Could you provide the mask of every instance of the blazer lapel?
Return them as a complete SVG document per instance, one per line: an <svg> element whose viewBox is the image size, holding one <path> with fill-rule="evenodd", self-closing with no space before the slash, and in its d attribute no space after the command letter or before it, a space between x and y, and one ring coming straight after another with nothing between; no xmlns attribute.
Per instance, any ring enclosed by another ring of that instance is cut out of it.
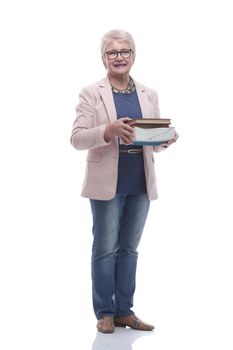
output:
<svg viewBox="0 0 233 350"><path fill-rule="evenodd" d="M145 118L153 118L154 116L154 111L152 107L154 107L149 103L148 102L148 98L145 87L141 86L139 83L135 82L136 87L139 101L142 113L142 117Z"/></svg>
<svg viewBox="0 0 233 350"><path fill-rule="evenodd" d="M110 123L116 121L117 119L117 115L114 100L112 94L112 90L108 79L107 77L101 81L99 85L99 88L101 96L103 100L103 102L106 108L107 113ZM114 136L114 140L117 148L118 148L118 138Z"/></svg>
<svg viewBox="0 0 233 350"><path fill-rule="evenodd" d="M111 88L108 78L107 77L101 81L99 85L100 93L101 95L106 108L107 112L110 122L117 120L117 116ZM148 96L147 96L145 87L143 86L139 83L135 82L136 87L139 101L141 107L143 118L149 118L154 117L154 112L153 107L152 105L148 103Z"/></svg>
<svg viewBox="0 0 233 350"><path fill-rule="evenodd" d="M107 112L110 122L117 120L117 116L115 107L114 100L112 94L111 86L110 86L108 78L105 78L100 82L99 87L100 93L102 97L104 104L106 108Z"/></svg>

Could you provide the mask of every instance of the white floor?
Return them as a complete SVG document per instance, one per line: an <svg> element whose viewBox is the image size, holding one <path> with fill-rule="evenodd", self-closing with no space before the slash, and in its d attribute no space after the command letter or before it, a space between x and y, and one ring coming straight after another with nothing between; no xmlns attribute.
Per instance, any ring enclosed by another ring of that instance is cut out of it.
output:
<svg viewBox="0 0 233 350"><path fill-rule="evenodd" d="M138 348L144 349L148 349L148 345L153 345L153 340L154 336L153 332L140 332L130 329L123 329L117 328L114 334L110 335L106 335L98 333L95 338L92 345L92 350L101 350L105 349L118 350L123 350L140 349ZM142 338L147 337L146 341L144 342ZM138 345L140 339L140 348Z"/></svg>

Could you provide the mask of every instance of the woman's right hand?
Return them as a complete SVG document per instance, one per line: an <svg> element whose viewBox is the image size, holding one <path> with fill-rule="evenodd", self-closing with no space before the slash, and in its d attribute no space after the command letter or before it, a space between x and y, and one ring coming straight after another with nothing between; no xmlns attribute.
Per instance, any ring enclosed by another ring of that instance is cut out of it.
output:
<svg viewBox="0 0 233 350"><path fill-rule="evenodd" d="M104 136L105 142L109 142L116 136L120 138L121 138L121 143L126 144L132 144L135 138L134 128L127 124L126 121L132 120L130 118L126 117L117 120L107 125L105 131Z"/></svg>

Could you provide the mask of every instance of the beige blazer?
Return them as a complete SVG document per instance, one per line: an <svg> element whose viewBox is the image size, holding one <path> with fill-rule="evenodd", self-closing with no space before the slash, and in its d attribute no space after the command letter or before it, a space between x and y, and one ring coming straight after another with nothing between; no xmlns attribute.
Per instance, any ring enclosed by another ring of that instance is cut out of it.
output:
<svg viewBox="0 0 233 350"><path fill-rule="evenodd" d="M119 151L118 138L116 137L109 143L105 142L104 135L106 124L110 123L116 120L117 116L113 98L110 84L107 76L105 79L86 88L81 91L79 103L76 108L77 117L74 123L71 138L71 144L78 150L88 150L86 168L86 172L82 190L82 196L93 199L104 200L110 200L115 196L117 183ZM137 92L142 112L143 117L159 117L159 107L157 93L135 81ZM158 152L164 148L160 147L147 146L143 148L144 163L148 197L152 200L157 198L156 177L155 175L153 151Z"/></svg>

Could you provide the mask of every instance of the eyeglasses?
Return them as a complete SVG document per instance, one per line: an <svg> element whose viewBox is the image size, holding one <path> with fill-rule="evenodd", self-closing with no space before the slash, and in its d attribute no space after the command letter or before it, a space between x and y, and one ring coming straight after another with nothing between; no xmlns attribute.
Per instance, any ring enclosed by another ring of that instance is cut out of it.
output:
<svg viewBox="0 0 233 350"><path fill-rule="evenodd" d="M132 52L134 52L130 49L123 49L119 51L115 50L107 51L105 53L109 59L115 59L119 56L117 55L120 54L122 58L128 58L130 57Z"/></svg>

